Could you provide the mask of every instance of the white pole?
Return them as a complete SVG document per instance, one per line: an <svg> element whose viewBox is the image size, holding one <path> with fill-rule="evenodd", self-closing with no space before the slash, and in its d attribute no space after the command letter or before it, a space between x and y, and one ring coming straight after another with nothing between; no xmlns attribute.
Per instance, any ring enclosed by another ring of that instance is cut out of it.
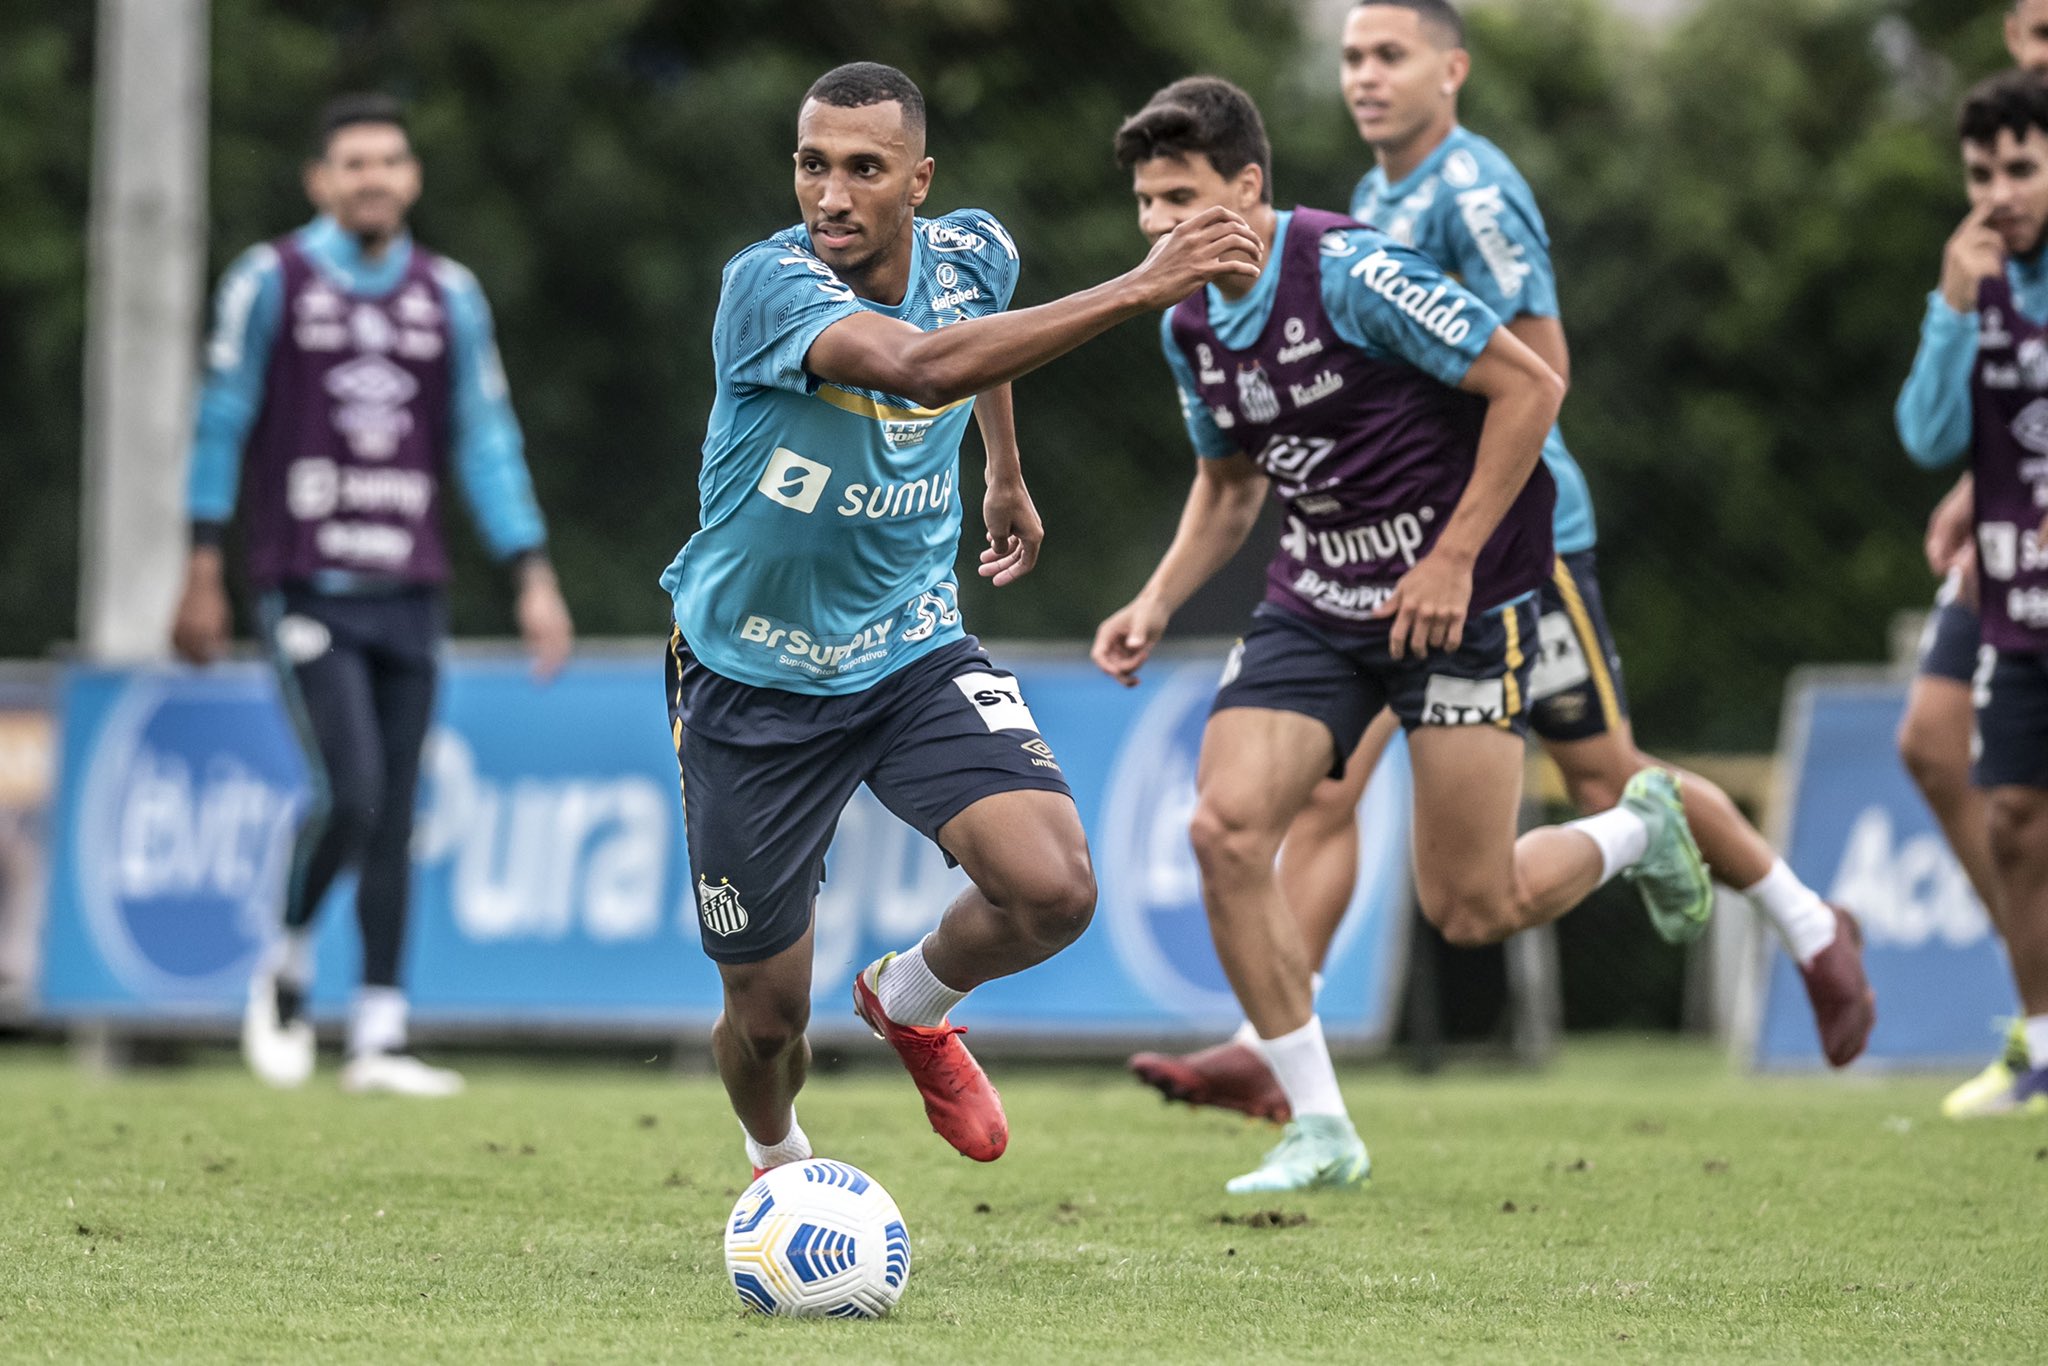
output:
<svg viewBox="0 0 2048 1366"><path fill-rule="evenodd" d="M105 662L140 662L164 658L185 554L183 482L204 283L208 30L208 0L100 0L99 4L85 375L79 632L86 657Z"/></svg>

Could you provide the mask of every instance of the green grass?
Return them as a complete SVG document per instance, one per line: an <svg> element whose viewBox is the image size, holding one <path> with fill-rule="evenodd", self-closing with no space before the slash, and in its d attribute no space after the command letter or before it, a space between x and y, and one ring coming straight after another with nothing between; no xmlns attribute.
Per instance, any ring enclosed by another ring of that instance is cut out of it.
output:
<svg viewBox="0 0 2048 1366"><path fill-rule="evenodd" d="M341 1097L328 1071L301 1094L266 1093L218 1055L202 1066L94 1080L46 1048L0 1051L0 1360L932 1362L1874 1360L2042 1360L2048 1349L2048 1124L2022 1120L1960 1126L1934 1117L1942 1080L1751 1080L1700 1046L1578 1043L1543 1075L1464 1068L1427 1082L1384 1069L1348 1073L1346 1089L1376 1162L1365 1194L1245 1199L1222 1195L1222 1180L1254 1163L1273 1131L1228 1117L1165 1106L1114 1071L996 1067L1014 1127L1010 1154L989 1168L958 1160L926 1127L906 1080L881 1067L817 1078L800 1107L813 1141L879 1176L902 1205L913 1236L914 1273L899 1313L876 1325L744 1318L721 1273L719 1225L748 1173L717 1083L655 1067L473 1061L469 1094L440 1104ZM1307 1218L1289 1227L1222 1222L1264 1209Z"/></svg>

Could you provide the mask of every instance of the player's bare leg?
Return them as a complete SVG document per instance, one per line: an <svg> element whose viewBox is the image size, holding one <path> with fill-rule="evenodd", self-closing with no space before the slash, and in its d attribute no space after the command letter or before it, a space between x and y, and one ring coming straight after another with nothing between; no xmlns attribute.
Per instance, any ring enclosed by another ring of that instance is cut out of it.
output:
<svg viewBox="0 0 2048 1366"><path fill-rule="evenodd" d="M2023 1010L2027 1067L2017 1072L2003 1105L1982 1107L1972 1113L2048 1113L2048 789L2009 785L1990 788L1986 795L1989 818L1989 844L1997 894L2005 912L2005 945Z"/></svg>
<svg viewBox="0 0 2048 1366"><path fill-rule="evenodd" d="M745 1132L748 1154L756 1171L811 1156L810 1144L795 1119L794 1100L805 1081L812 1053L805 1031L809 1020L814 930L807 930L797 942L766 960L745 964L719 964L725 1003L712 1032L713 1055L728 1096Z"/></svg>
<svg viewBox="0 0 2048 1366"><path fill-rule="evenodd" d="M1970 761L1974 714L1969 683L1945 677L1923 674L1913 679L1897 739L1902 762L1934 815L1956 857L1999 933L2005 933L1990 850L1989 817L1985 795L1971 782Z"/></svg>
<svg viewBox="0 0 2048 1366"><path fill-rule="evenodd" d="M964 1156L991 1162L1006 1150L1008 1130L1000 1099L949 1020L949 1013L976 986L1041 963L1080 936L1093 916L1096 888L1082 827L1072 800L1062 793L1018 789L978 800L939 829L939 841L967 872L972 885L950 905L937 929L907 953L887 955L861 972L854 985L856 1011L899 1055L917 1083L932 1127Z"/></svg>
<svg viewBox="0 0 2048 1366"><path fill-rule="evenodd" d="M1792 872L1720 787L1695 774L1673 769L1678 774L1687 823L1713 876L1722 883L1740 890L1775 927L1800 973L1814 1016L1825 1056L1832 1066L1845 1066L1863 1051L1875 1022L1875 999L1862 965L1860 932L1849 911L1829 905ZM1637 749L1625 717L1604 733L1583 740L1546 742L1545 749L1558 766L1574 805L1581 811L1601 811L1616 806L1628 781L1637 773L1660 762Z"/></svg>

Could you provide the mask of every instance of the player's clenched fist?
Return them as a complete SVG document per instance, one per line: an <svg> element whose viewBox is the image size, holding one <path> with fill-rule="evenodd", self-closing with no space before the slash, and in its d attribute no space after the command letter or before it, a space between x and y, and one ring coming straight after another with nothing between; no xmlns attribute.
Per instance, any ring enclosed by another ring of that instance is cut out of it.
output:
<svg viewBox="0 0 2048 1366"><path fill-rule="evenodd" d="M1257 278L1262 268L1264 245L1258 234L1236 211L1213 205L1173 227L1155 241L1145 261L1132 274L1144 288L1149 307L1164 309L1176 304L1209 282L1234 277L1248 282Z"/></svg>
<svg viewBox="0 0 2048 1366"><path fill-rule="evenodd" d="M1126 687L1138 685L1137 672L1163 634L1168 623L1168 614L1141 597L1111 616L1098 627L1090 657L1101 669Z"/></svg>

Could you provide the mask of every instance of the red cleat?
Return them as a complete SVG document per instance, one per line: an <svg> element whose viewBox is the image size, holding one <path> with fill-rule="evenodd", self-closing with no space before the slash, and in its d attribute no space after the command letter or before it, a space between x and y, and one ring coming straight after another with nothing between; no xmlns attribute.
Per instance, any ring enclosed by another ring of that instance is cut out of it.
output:
<svg viewBox="0 0 2048 1366"><path fill-rule="evenodd" d="M1008 1135L1007 1122L1000 1097L958 1036L965 1034L965 1028L944 1023L937 1027L903 1026L886 1018L870 978L879 975L880 962L860 972L853 985L855 1014L896 1051L922 1096L931 1128L963 1155L980 1162L993 1162L1005 1152Z"/></svg>
<svg viewBox="0 0 2048 1366"><path fill-rule="evenodd" d="M770 1168L758 1166L752 1166L752 1180L758 1180L770 1170Z"/></svg>
<svg viewBox="0 0 2048 1366"><path fill-rule="evenodd" d="M1256 1049L1235 1040L1182 1056L1143 1052L1130 1058L1128 1066L1141 1081L1160 1091L1168 1100L1234 1110L1256 1118L1282 1123L1292 1120L1291 1106L1275 1076Z"/></svg>
<svg viewBox="0 0 2048 1366"><path fill-rule="evenodd" d="M1863 1052L1876 1021L1875 994L1867 980L1862 959L1862 934L1856 919L1846 909L1829 903L1837 924L1836 938L1799 969L1813 1011L1824 1054L1831 1067L1845 1067Z"/></svg>

